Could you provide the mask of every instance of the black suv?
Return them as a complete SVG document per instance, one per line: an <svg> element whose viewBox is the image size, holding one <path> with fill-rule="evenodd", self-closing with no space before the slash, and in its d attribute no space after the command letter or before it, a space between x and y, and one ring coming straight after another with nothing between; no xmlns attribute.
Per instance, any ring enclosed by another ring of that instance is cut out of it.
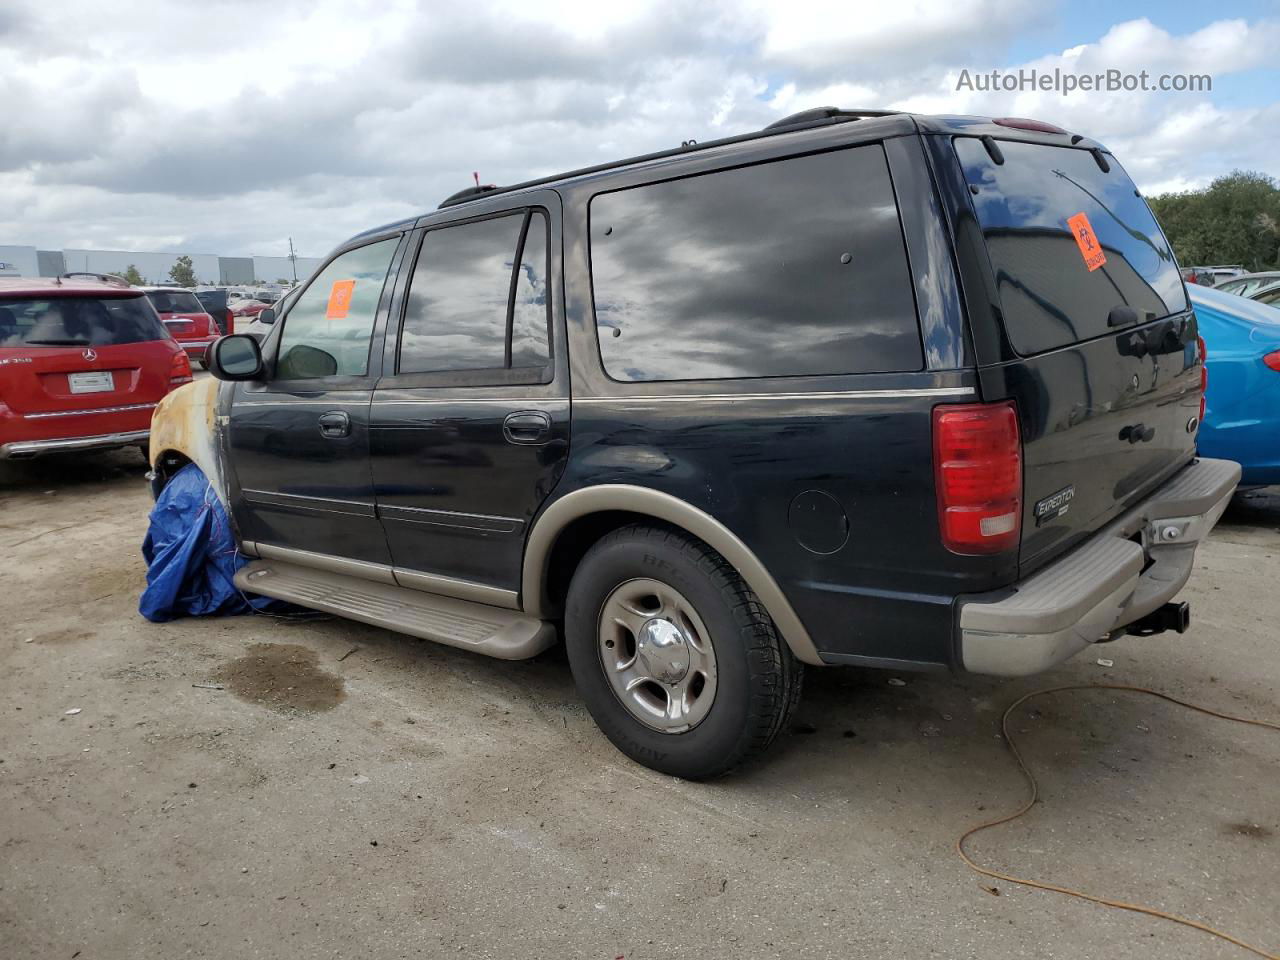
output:
<svg viewBox="0 0 1280 960"><path fill-rule="evenodd" d="M1048 668L1096 642L1187 627L1187 606L1169 602L1189 577L1195 548L1223 511L1240 475L1237 464L1195 458L1203 388L1203 349L1172 250L1130 178L1102 145L1040 122L821 110L792 117L758 133L703 143L509 187L463 190L431 213L361 234L339 248L289 305L262 345L241 335L217 341L209 368L219 380L181 390L156 415L156 487L187 459L199 462L228 504L248 563L236 577L241 588L501 658L530 658L563 636L577 686L599 726L626 755L668 774L699 778L722 773L772 742L798 699L803 663L1021 675ZM203 451L182 448L203 424L215 425Z"/></svg>

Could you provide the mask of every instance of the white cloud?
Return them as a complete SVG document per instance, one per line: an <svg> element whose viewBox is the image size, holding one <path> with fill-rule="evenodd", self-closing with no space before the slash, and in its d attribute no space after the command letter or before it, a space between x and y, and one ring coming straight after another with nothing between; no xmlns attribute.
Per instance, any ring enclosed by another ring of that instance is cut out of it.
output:
<svg viewBox="0 0 1280 960"><path fill-rule="evenodd" d="M668 146L756 129L786 113L824 104L1040 117L1095 137L1113 148L1144 189L1196 185L1237 165L1275 173L1277 106L1229 107L1213 94L977 94L954 90L959 69L1013 68L1004 52L1019 33L1052 17L1053 8L1032 0L911 0L889 5L861 0L711 0L697 5L668 0L623 5L587 0L478 0L465 6L409 0L203 0L199 5L120 0L105 17L96 0L10 0L0 17L0 242L59 247L176 248L231 254L278 254L291 234L303 252L317 255L358 230L431 208L478 173L488 182L509 182ZM1231 19L1179 35L1143 19L1100 28L1088 41L1024 64L1045 69L1231 73L1263 66L1280 41L1280 24Z"/></svg>

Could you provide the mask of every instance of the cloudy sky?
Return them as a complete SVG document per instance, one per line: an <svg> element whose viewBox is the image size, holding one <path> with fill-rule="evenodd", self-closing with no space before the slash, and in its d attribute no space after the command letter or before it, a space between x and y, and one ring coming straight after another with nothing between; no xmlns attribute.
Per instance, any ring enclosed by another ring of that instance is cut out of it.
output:
<svg viewBox="0 0 1280 960"><path fill-rule="evenodd" d="M693 2L611 3L598 0L419 2L408 0L115 0L107 11L99 0L4 0L0 5L0 244L279 255L292 235L300 253L316 256L361 229L428 209L479 174L484 182L510 182L638 153L751 130L792 111L824 105L1041 117L1110 145L1146 193L1195 187L1237 167L1280 174L1280 0L1231 3L1070 0L697 0ZM959 73L1028 68L1213 75L1211 93L983 93L955 90Z"/></svg>

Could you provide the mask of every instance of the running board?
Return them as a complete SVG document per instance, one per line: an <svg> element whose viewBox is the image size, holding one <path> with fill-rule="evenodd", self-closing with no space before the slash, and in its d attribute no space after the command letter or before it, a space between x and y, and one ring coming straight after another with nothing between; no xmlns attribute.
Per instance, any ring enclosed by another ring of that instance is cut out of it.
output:
<svg viewBox="0 0 1280 960"><path fill-rule="evenodd" d="M240 590L288 601L306 607L497 658L513 660L530 658L552 646L557 638L553 624L517 612L478 603L456 599L275 560L258 559L238 570L233 581Z"/></svg>

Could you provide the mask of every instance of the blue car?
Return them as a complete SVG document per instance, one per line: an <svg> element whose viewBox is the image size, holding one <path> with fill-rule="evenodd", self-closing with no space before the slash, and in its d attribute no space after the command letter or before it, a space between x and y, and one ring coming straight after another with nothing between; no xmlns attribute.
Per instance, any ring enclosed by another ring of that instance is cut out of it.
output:
<svg viewBox="0 0 1280 960"><path fill-rule="evenodd" d="M1199 452L1207 457L1235 460L1243 465L1241 484L1255 486L1280 484L1280 308L1217 290L1190 284L1186 286L1193 304L1207 352L1208 383L1206 413L1198 438Z"/></svg>

